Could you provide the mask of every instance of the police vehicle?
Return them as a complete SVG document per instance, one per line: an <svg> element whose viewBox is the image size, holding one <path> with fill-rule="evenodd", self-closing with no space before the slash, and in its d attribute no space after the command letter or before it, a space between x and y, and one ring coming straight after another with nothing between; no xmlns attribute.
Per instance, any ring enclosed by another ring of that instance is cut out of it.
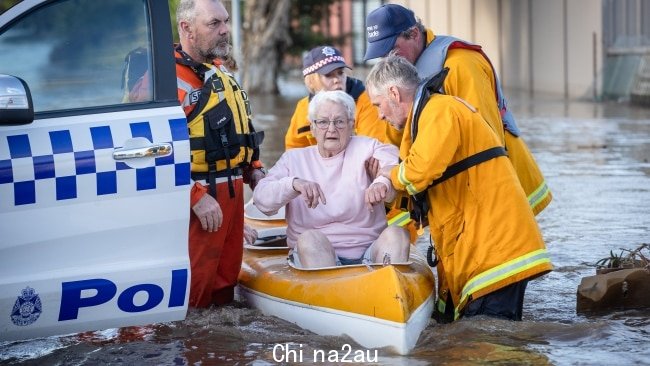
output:
<svg viewBox="0 0 650 366"><path fill-rule="evenodd" d="M190 273L187 243L189 214L190 156L186 119L177 100L170 16L167 0L24 0L0 15L0 207L0 340L11 340L184 319L187 309ZM143 86L137 99L130 93L137 84Z"/></svg>

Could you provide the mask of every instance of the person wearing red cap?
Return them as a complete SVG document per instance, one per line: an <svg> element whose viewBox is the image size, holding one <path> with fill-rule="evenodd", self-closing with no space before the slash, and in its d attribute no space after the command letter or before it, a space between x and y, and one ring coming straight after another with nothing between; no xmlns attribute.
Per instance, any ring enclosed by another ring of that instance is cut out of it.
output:
<svg viewBox="0 0 650 366"><path fill-rule="evenodd" d="M310 128L310 122L307 117L307 113L309 102L317 92L324 90L328 91L341 90L352 96L356 104L355 126L354 130L356 134L375 138L382 142L388 142L387 134L393 134L397 136L397 131L390 127L387 122L378 117L377 111L371 104L362 81L346 75L345 68L351 69L346 63L344 58L339 50L331 46L318 46L307 52L303 58L303 75L305 84L310 94L297 102L296 108L290 122L290 125L285 136L285 149L311 146L316 144L316 140Z"/></svg>
<svg viewBox="0 0 650 366"><path fill-rule="evenodd" d="M505 147L534 213L539 214L552 200L552 195L534 158L523 139L512 115L508 109L497 75L490 61L480 46L449 36L435 35L432 30L425 28L411 10L396 4L386 4L370 12L366 18L367 46L364 60L383 57L392 52L405 58L415 66L421 79L438 74L444 68L450 68L443 86L444 94L457 96L474 105L495 131Z"/></svg>

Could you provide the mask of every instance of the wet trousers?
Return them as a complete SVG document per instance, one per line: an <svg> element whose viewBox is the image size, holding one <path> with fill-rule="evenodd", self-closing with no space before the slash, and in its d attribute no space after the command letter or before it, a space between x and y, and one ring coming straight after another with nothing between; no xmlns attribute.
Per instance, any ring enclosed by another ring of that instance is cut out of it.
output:
<svg viewBox="0 0 650 366"><path fill-rule="evenodd" d="M237 282L242 260L243 250L243 229L244 221L243 182L241 178L233 180L235 191L235 197L231 198L229 194L227 181L216 185L217 199L223 214L223 224L216 232L208 232L203 230L200 221L194 213L190 211L189 242L189 250L191 269L191 281L189 306L203 308L214 304L219 305L228 303L233 300L235 286Z"/></svg>
<svg viewBox="0 0 650 366"><path fill-rule="evenodd" d="M470 302L467 306L463 316L466 317L480 315L485 315L500 318L518 321L522 321L522 311L525 291L528 280L522 280L495 291Z"/></svg>

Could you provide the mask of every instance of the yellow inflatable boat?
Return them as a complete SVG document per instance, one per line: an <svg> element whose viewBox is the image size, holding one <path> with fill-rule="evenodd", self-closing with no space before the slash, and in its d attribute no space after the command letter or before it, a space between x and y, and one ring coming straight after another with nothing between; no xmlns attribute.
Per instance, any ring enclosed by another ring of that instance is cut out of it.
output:
<svg viewBox="0 0 650 366"><path fill-rule="evenodd" d="M434 276L423 255L412 246L410 261L406 263L383 265L359 265L306 270L293 267L287 260L288 250L284 237L287 227L277 226L281 221L266 223L253 223L262 239L254 245L246 245L239 280L239 294L253 307L260 309L264 314L278 317L321 335L346 335L365 348L380 348L387 347L400 354L408 354L415 346L422 330L427 326L433 309L434 285ZM270 238L276 238L266 242Z"/></svg>

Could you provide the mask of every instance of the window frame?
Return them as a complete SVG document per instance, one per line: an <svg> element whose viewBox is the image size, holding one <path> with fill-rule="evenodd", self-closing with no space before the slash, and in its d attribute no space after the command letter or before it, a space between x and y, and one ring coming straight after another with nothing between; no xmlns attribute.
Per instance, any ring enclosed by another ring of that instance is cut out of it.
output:
<svg viewBox="0 0 650 366"><path fill-rule="evenodd" d="M179 105L177 94L177 89L173 48L173 38L169 13L168 3L163 1L145 0L150 29L151 55L151 80L153 84L153 99L149 101L80 108L63 109L54 111L39 111L35 113L35 120L92 114L166 107ZM0 15L0 32L9 27L14 23L45 6L62 1L63 0L24 0Z"/></svg>

